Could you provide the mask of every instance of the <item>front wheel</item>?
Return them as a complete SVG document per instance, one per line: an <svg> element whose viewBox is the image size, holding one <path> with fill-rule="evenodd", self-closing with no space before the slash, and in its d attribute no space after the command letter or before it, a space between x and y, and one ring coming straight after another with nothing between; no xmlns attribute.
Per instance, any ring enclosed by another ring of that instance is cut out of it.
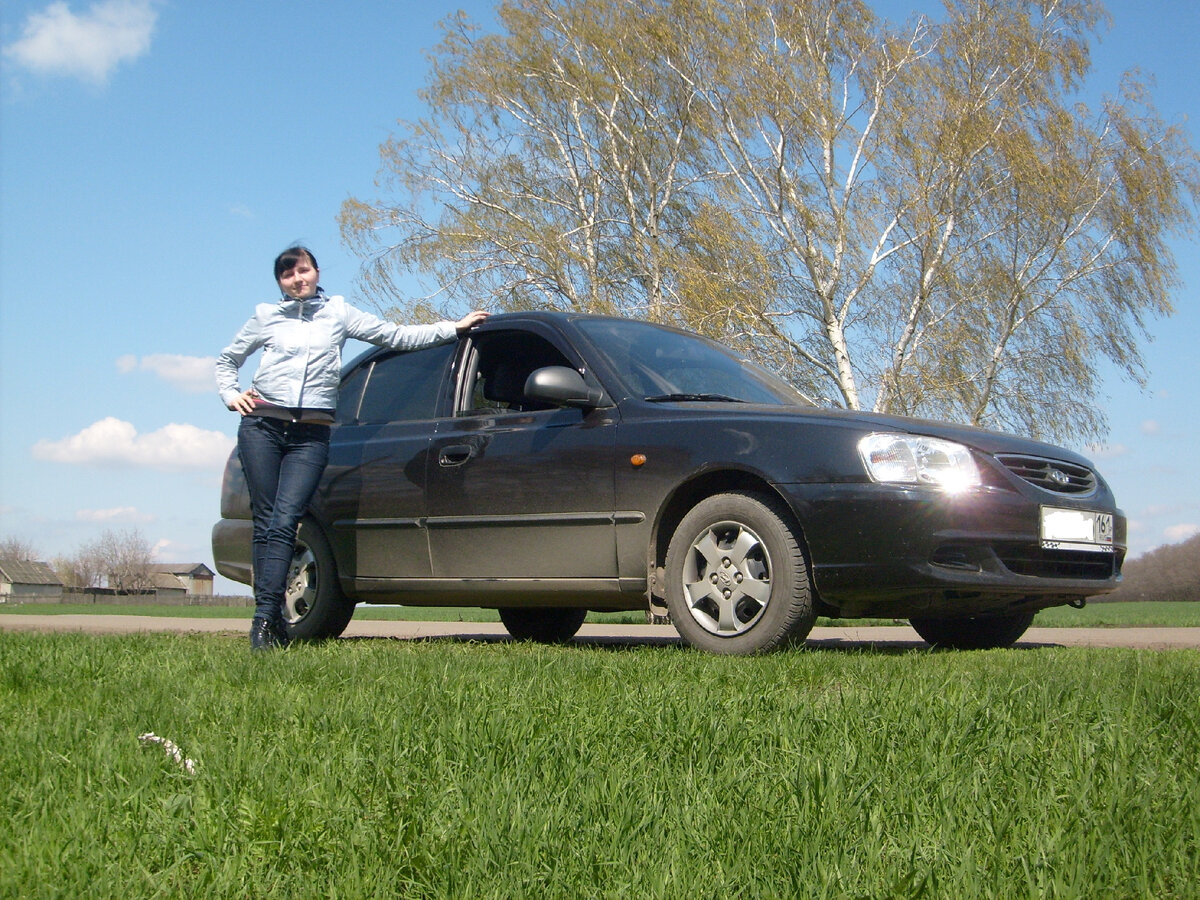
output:
<svg viewBox="0 0 1200 900"><path fill-rule="evenodd" d="M519 608L502 608L498 610L502 622L511 635L518 640L545 643L564 643L572 639L583 623L588 610L580 608L553 608L521 607Z"/></svg>
<svg viewBox="0 0 1200 900"><path fill-rule="evenodd" d="M355 605L341 591L331 548L321 531L313 524L304 521L300 528L285 590L284 615L290 637L297 640L316 640L337 637L344 631L352 617Z"/></svg>
<svg viewBox="0 0 1200 900"><path fill-rule="evenodd" d="M671 620L686 643L715 653L748 654L769 651L803 640L812 628L815 616L807 564L790 516L780 502L762 495L738 492L714 495L698 503L681 521L670 543L666 560L666 596Z"/></svg>
<svg viewBox="0 0 1200 900"><path fill-rule="evenodd" d="M1025 612L1007 614L949 618L927 617L915 617L910 619L911 626L928 643L944 648L965 650L1006 648L1012 646L1026 631L1032 623L1035 613Z"/></svg>

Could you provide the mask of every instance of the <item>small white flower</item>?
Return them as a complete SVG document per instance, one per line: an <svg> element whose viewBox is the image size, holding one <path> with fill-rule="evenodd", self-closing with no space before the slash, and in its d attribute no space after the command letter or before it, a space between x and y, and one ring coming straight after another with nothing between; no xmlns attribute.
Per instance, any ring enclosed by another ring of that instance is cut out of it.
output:
<svg viewBox="0 0 1200 900"><path fill-rule="evenodd" d="M165 753L184 769L187 774L195 775L196 767L194 760L185 757L180 748L171 740L158 736L152 732L139 735L139 741L147 745L156 744L162 747Z"/></svg>

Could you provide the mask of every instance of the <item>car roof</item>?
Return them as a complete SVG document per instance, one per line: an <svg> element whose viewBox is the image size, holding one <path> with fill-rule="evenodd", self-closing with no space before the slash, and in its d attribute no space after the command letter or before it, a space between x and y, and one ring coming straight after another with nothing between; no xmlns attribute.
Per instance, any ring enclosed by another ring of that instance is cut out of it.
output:
<svg viewBox="0 0 1200 900"><path fill-rule="evenodd" d="M578 320L595 320L634 321L653 326L677 330L669 326L628 317L559 310L527 310L495 313L484 322L473 329L472 333L492 331L524 323L538 323L551 325ZM344 377L347 372L369 358L390 352L386 347L368 346L343 362L341 373Z"/></svg>
<svg viewBox="0 0 1200 900"><path fill-rule="evenodd" d="M575 311L557 310L526 310L496 313L492 314L480 327L484 327L524 320L552 323L580 320L598 320L638 322L659 327L672 327L667 325L633 317Z"/></svg>

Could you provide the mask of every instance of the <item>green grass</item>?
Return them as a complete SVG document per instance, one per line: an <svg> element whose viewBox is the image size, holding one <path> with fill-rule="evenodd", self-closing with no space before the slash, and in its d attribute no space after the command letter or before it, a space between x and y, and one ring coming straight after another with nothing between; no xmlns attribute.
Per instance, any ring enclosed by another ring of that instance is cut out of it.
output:
<svg viewBox="0 0 1200 900"><path fill-rule="evenodd" d="M1143 602L1093 603L1080 610L1063 606L1041 611L1033 624L1037 627L1200 627L1200 601L1190 602ZM249 606L205 606L94 604L0 604L0 613L47 614L110 614L210 618L251 618L254 610ZM355 611L355 618L362 619L433 621L500 622L495 610L467 608L372 606L362 605ZM588 622L600 622L637 624L645 622L641 612L589 614ZM834 620L819 618L817 625L896 625L898 620L882 619Z"/></svg>
<svg viewBox="0 0 1200 900"><path fill-rule="evenodd" d="M1040 611L1034 621L1034 627L1132 627L1136 626L1177 627L1200 627L1200 601L1186 602L1151 602L1138 602L1090 603L1082 611L1064 606Z"/></svg>
<svg viewBox="0 0 1200 900"><path fill-rule="evenodd" d="M966 653L807 649L760 658L723 658L674 647L563 647L442 641L345 640L253 657L238 636L0 633L0 821L0 897L83 897L842 898L1177 898L1198 896L1200 881L1200 652L1054 648ZM146 730L173 739L199 766L190 777L159 749L138 743Z"/></svg>

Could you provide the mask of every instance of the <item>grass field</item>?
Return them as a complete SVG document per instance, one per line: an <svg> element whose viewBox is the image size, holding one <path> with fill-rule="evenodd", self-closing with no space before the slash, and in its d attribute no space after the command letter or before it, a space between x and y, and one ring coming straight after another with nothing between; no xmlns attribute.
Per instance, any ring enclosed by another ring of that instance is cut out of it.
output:
<svg viewBox="0 0 1200 900"><path fill-rule="evenodd" d="M239 636L0 633L0 820L0 897L37 897L890 898L1179 898L1200 896L1200 652L1042 648L968 653L796 650L761 658L727 659L674 647L598 647L347 640L254 657ZM138 742L145 731L169 738L197 765L190 776L160 748Z"/></svg>
<svg viewBox="0 0 1200 900"><path fill-rule="evenodd" d="M1200 601L1192 602L1151 602L1093 603L1080 610L1065 606L1042 610L1035 621L1035 627L1119 627L1126 626L1200 627ZM6 612L28 614L107 614L220 618L252 618L254 608L247 606L215 606L88 604L0 604L0 615ZM430 608L362 605L355 612L355 618L430 621L500 622L495 610L471 608ZM589 614L588 622L642 623L645 618L640 612ZM897 624L894 619L844 620L818 619L817 625L844 624Z"/></svg>

